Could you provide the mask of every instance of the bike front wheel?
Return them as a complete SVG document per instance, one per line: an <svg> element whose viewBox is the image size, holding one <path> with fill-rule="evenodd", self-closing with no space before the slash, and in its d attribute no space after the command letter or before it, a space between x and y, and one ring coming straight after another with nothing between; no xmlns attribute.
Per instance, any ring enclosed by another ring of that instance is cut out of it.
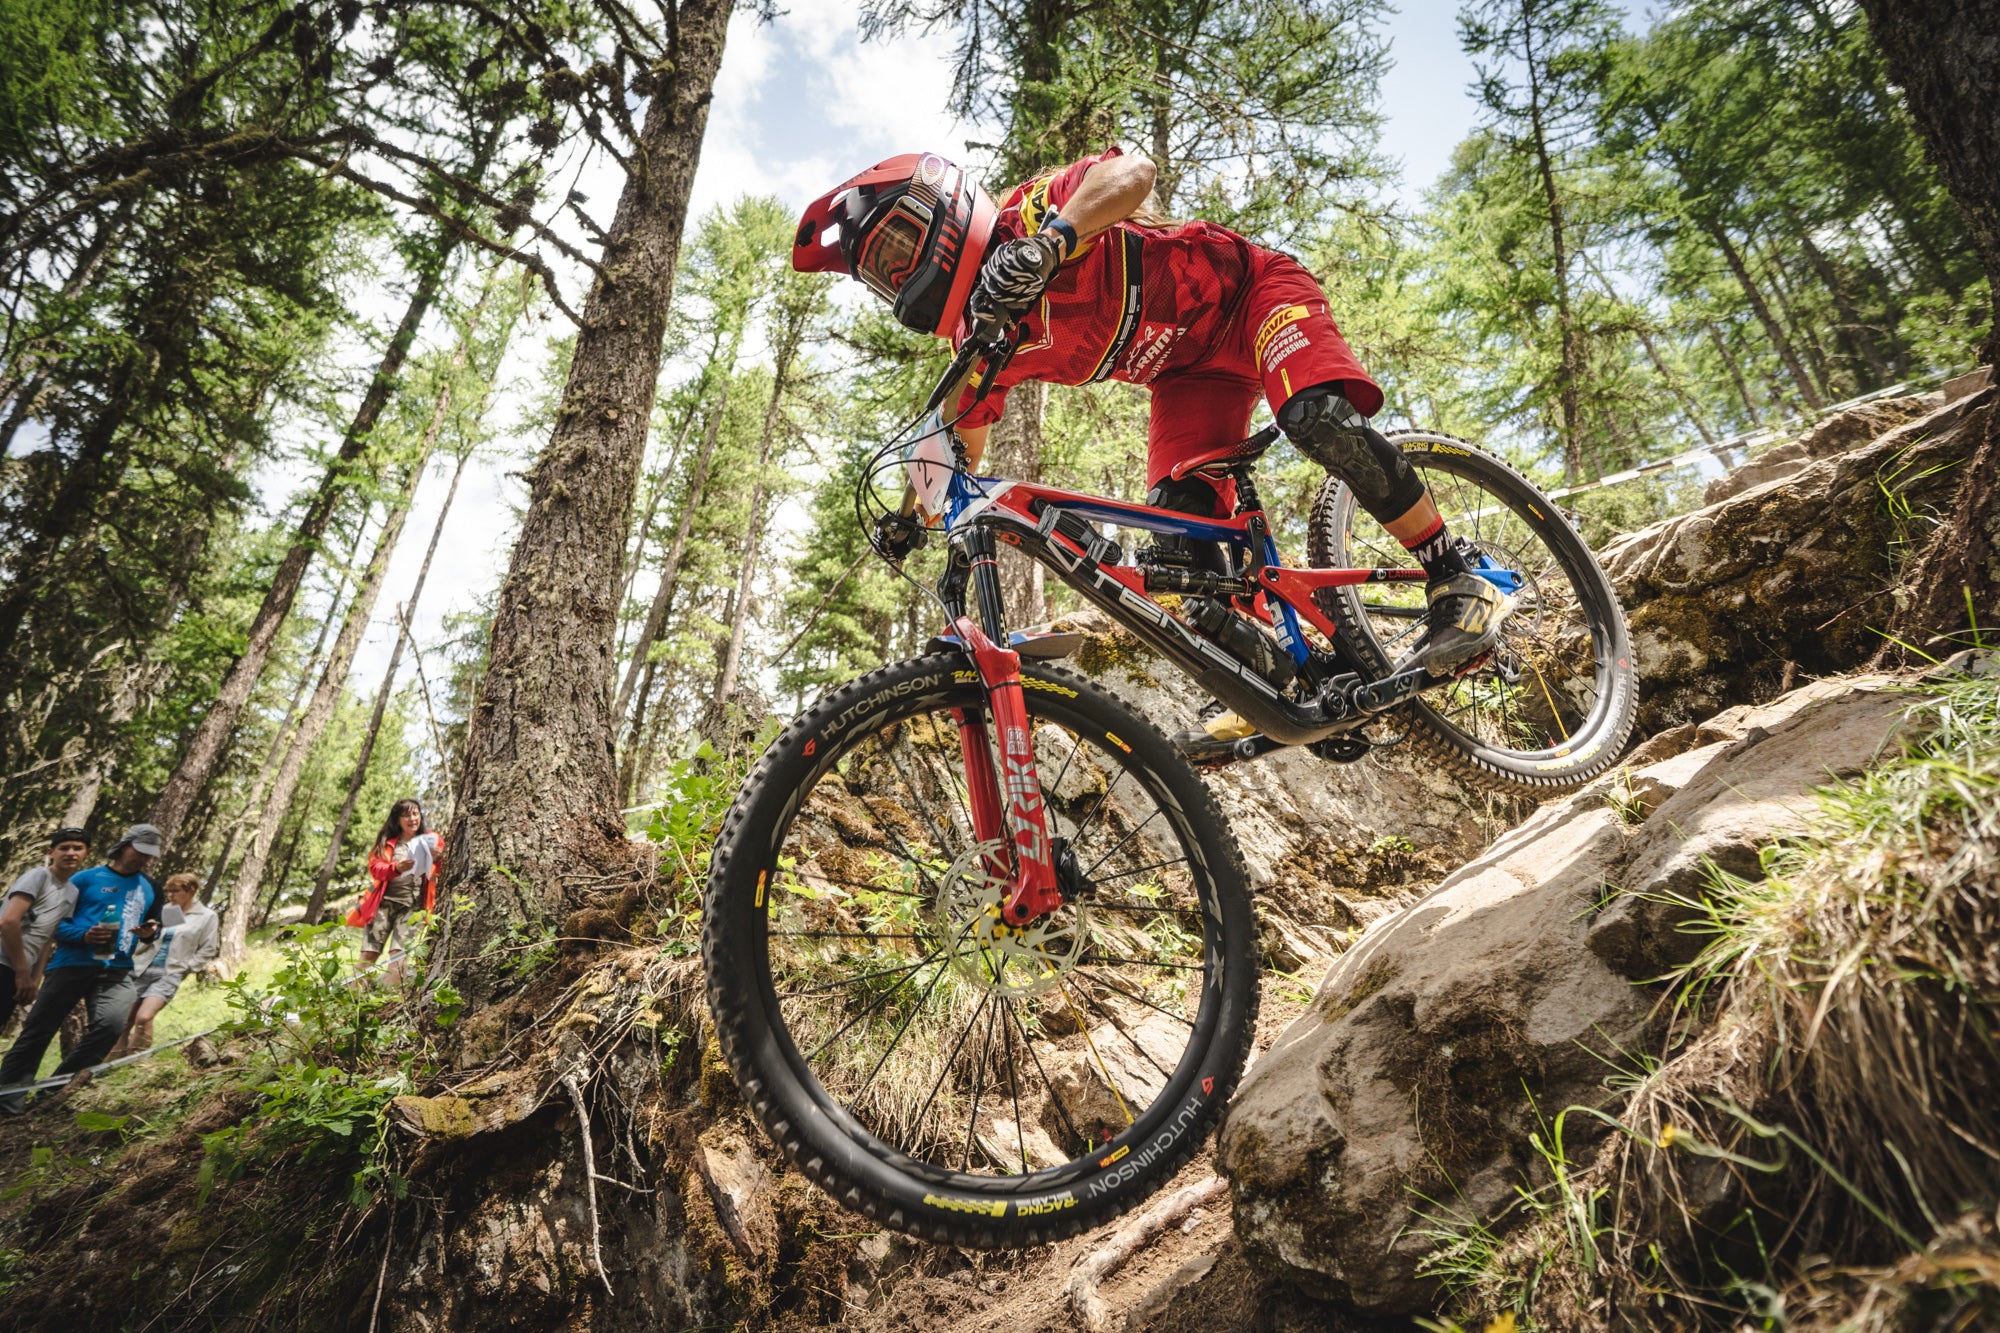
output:
<svg viewBox="0 0 2000 1333"><path fill-rule="evenodd" d="M1088 680L1042 663L1021 664L1043 803L1066 903L1020 931L1001 920L1003 843L980 840L973 826L960 725L991 725L983 688L964 656L944 653L888 666L833 692L793 722L761 757L727 818L712 859L703 936L710 1004L723 1052L753 1113L790 1159L838 1201L881 1225L933 1241L986 1248L1027 1246L1069 1235L1127 1209L1165 1182L1203 1141L1235 1087L1251 1042L1258 1001L1254 917L1239 852L1210 793L1158 729Z"/></svg>
<svg viewBox="0 0 2000 1333"><path fill-rule="evenodd" d="M1456 437L1427 431L1390 434L1422 478L1452 533L1472 545L1482 571L1513 596L1515 606L1494 652L1477 668L1407 704L1409 743L1478 787L1539 798L1580 787L1615 764L1630 732L1637 703L1637 679L1623 610L1595 557L1561 511L1518 471ZM1424 584L1419 581L1370 583L1321 591L1320 603L1374 673L1383 674L1415 643L1425 624ZM1323 487L1309 523L1309 555L1319 567L1415 568L1416 559L1363 510L1346 484L1330 478Z"/></svg>

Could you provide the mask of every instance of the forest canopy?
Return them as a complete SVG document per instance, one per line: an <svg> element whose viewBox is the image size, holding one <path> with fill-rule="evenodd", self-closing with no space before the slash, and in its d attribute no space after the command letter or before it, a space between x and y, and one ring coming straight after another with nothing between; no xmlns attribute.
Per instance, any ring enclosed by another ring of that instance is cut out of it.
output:
<svg viewBox="0 0 2000 1333"><path fill-rule="evenodd" d="M941 364L941 346L785 260L800 199L753 192L698 214L665 239L634 241L612 208L670 130L697 149L710 95L690 51L720 38L730 10L671 9L681 29L622 5L340 3L128 4L3 0L0 24L0 850L12 865L57 821L105 830L151 815L170 831L169 867L195 869L241 939L274 909L320 910L354 888L381 809L415 791L444 823L467 781L466 741L519 588L422 585L412 556L473 502L484 542L518 517L494 511L505 472L546 488L583 377L602 368L615 254L651 253L664 301L646 412L600 405L634 463L628 505L602 515L617 545L602 712L618 800L637 828L689 781L699 747L731 752L829 684L921 648L936 629L916 588L869 558L851 497L868 456L907 417ZM1601 0L1471 0L1457 12L1457 39L1475 69L1473 126L1436 182L1405 182L1383 143L1382 69L1395 59L1383 0L1149 0L1119 7L992 0L873 0L857 19L865 42L946 38L969 167L995 185L1114 143L1155 163L1159 212L1211 219L1300 257L1323 283L1346 335L1388 392L1383 424L1443 429L1492 446L1547 486L1575 485L1705 448L1740 459L1745 437L1856 397L1969 369L1993 317L1990 284L1858 9L1821 0L1684 0L1644 20ZM991 457L1012 474L1140 498L1146 393L1105 384L1016 395ZM1571 498L1593 539L1641 525L1689 503L1700 465ZM1295 533L1316 475L1281 451L1269 489ZM1063 609L1059 591L1010 568L1022 622ZM447 603L443 631L412 637L420 606Z"/></svg>

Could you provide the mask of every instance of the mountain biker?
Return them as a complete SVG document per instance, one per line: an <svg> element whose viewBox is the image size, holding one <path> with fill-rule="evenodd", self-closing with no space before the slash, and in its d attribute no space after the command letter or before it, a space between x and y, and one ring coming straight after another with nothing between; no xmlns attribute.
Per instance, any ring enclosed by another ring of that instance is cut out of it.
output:
<svg viewBox="0 0 2000 1333"><path fill-rule="evenodd" d="M1395 444L1367 424L1384 397L1343 340L1317 282L1297 261L1205 221L1169 222L1146 209L1156 169L1114 146L1013 187L999 204L939 154L904 153L851 178L807 206L794 241L793 266L802 271L845 271L889 302L901 324L962 343L1018 317L1020 345L983 403L961 399L957 430L975 467L1012 384L1032 380L1071 385L1113 378L1150 387L1153 397L1148 443L1148 505L1206 517L1227 516L1234 506L1234 481L1218 475L1233 463L1227 447L1244 436L1260 393L1295 448L1349 485L1360 504L1419 560L1428 578L1426 632L1395 670L1421 666L1441 677L1472 663L1493 645L1512 601L1470 567L1468 549L1452 537L1422 481ZM921 529L892 515L877 525L877 548L896 558L921 541ZM1203 723L1210 739L1230 742L1252 730L1231 712Z"/></svg>

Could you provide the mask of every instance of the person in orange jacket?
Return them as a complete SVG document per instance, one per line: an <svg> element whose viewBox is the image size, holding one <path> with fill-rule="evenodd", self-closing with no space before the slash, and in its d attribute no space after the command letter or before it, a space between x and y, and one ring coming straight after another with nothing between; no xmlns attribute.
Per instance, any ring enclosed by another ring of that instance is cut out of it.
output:
<svg viewBox="0 0 2000 1333"><path fill-rule="evenodd" d="M442 852L441 836L427 827L421 802L407 797L394 803L371 850L367 868L374 886L346 918L346 924L365 930L358 966L364 972L381 957L385 943L393 941L395 948L384 978L392 985L400 983L407 917L420 908L427 913L435 910L436 883Z"/></svg>

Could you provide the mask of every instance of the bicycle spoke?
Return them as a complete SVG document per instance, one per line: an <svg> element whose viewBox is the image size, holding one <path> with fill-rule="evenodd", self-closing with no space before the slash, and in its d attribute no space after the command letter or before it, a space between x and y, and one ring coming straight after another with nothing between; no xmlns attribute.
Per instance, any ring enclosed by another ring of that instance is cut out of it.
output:
<svg viewBox="0 0 2000 1333"><path fill-rule="evenodd" d="M915 962L892 968L866 973L802 990L777 992L776 997L779 1001L826 993L840 988L913 970L940 956L941 950Z"/></svg>
<svg viewBox="0 0 2000 1333"><path fill-rule="evenodd" d="M1153 813L1133 828L1116 844L1102 855L1087 869L1083 872L1083 878L1088 880L1093 872L1106 860L1135 837L1148 825L1163 812L1156 807Z"/></svg>
<svg viewBox="0 0 2000 1333"><path fill-rule="evenodd" d="M1104 977L1096 973L1090 973L1091 979L1125 998L1135 1001L1192 1029L1194 1025L1192 1021L1181 1015L1164 1008L1143 996L1126 991L1110 982ZM1080 965L1078 970L1082 972L1087 965Z"/></svg>
<svg viewBox="0 0 2000 1333"><path fill-rule="evenodd" d="M969 1171L972 1151L976 1136L977 1119L983 1088L986 1063L990 1052L992 1032L998 1009L997 1005L988 1010L988 1019L978 1060L975 1065L975 1079L971 1107L968 1117L964 1154L959 1168L962 1172ZM1003 961L999 972L1004 973L1006 965Z"/></svg>
<svg viewBox="0 0 2000 1333"><path fill-rule="evenodd" d="M1138 868L1096 878L1093 883L1099 885L1111 882L1115 880L1145 873L1171 865L1185 863L1189 859L1185 856L1179 856Z"/></svg>
<svg viewBox="0 0 2000 1333"><path fill-rule="evenodd" d="M1007 1011L1010 1022L1003 1030L1003 1037L1008 1064L1008 1076L1013 1108L1022 1175L1030 1174L1025 1145L1025 1126L1020 1104L1020 1078L1013 1052L1013 1002L1003 997L1000 1004Z"/></svg>

